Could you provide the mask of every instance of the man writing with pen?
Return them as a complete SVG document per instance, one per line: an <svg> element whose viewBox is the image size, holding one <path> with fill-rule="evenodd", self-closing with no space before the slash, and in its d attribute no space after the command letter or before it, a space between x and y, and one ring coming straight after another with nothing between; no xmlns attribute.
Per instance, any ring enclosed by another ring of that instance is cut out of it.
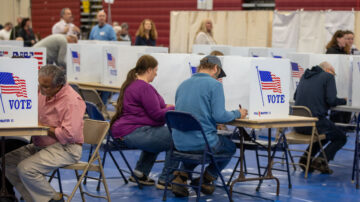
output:
<svg viewBox="0 0 360 202"><path fill-rule="evenodd" d="M199 120L201 124L213 153L229 157L225 160L217 163L220 171L226 167L236 150L235 144L228 138L217 134L216 123L226 123L238 118L245 118L248 110L240 108L232 111L225 111L225 101L224 92L222 84L216 79L221 71L222 66L219 58L215 56L210 55L205 57L201 60L196 74L182 83L178 88L176 92L175 103L175 110L189 112ZM197 141L190 142L183 138L184 136L183 132L174 130L172 135L176 149L180 151L185 151L189 153L197 153L205 148L205 143L201 133L198 131L189 131L186 133L194 133L191 135L198 136ZM211 194L215 191L215 186L213 182L218 178L215 165L209 164L204 174L204 178L201 187L201 191L205 194ZM174 174L175 178L173 182L182 184L186 184L189 177L188 173L176 171ZM190 195L186 187L173 184L172 191L175 195L183 197ZM185 170L193 170L198 164L183 163ZM191 184L199 184L199 178L192 180Z"/></svg>

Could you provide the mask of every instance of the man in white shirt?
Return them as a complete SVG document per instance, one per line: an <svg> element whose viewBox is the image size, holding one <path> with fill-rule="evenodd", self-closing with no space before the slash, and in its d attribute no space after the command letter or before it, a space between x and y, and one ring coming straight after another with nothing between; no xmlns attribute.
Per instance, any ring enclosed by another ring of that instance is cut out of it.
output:
<svg viewBox="0 0 360 202"><path fill-rule="evenodd" d="M10 36L12 28L12 23L8 22L3 26L5 27L1 30L0 31L0 40L9 40L10 38Z"/></svg>
<svg viewBox="0 0 360 202"><path fill-rule="evenodd" d="M75 25L72 22L73 19L71 11L69 8L63 8L60 14L61 20L55 24L52 28L52 34L58 34L75 35L79 35L80 33L80 29Z"/></svg>

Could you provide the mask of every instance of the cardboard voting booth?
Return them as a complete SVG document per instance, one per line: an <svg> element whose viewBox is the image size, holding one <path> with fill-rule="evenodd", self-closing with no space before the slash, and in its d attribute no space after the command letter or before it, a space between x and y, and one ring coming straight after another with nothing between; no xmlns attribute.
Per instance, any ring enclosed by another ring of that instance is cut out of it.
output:
<svg viewBox="0 0 360 202"><path fill-rule="evenodd" d="M78 44L94 44L111 45L118 45L127 46L131 46L131 41L109 41L93 40L78 40Z"/></svg>
<svg viewBox="0 0 360 202"><path fill-rule="evenodd" d="M282 58L286 58L287 54L292 52L296 52L296 50L295 49L285 48L276 48L258 47L250 47L249 50L249 56L252 57L263 57Z"/></svg>
<svg viewBox="0 0 360 202"><path fill-rule="evenodd" d="M249 94L250 100L249 99L250 104L248 112L249 116L249 119L259 119L278 118L285 117L289 115L289 102L290 72L290 61L287 59L272 59L265 58L253 60L251 64L250 75L250 90Z"/></svg>
<svg viewBox="0 0 360 202"><path fill-rule="evenodd" d="M4 57L0 59L0 127L14 127L37 126L38 124L38 75L38 64L36 59L13 59Z"/></svg>
<svg viewBox="0 0 360 202"><path fill-rule="evenodd" d="M37 60L38 68L39 70L40 68L40 67L46 64L46 48L37 48L27 47L7 46L1 46L0 44L0 57L16 57L33 58Z"/></svg>
<svg viewBox="0 0 360 202"><path fill-rule="evenodd" d="M360 91L358 87L360 86L360 56L354 56L353 59L353 71L352 76L353 74L352 81L352 101L351 105L356 107L360 107Z"/></svg>
<svg viewBox="0 0 360 202"><path fill-rule="evenodd" d="M227 75L223 80L223 84L226 104L226 109L231 110L238 109L239 104L244 108L248 109L249 119L261 119L281 117L286 117L289 113L289 101L283 99L289 99L290 71L290 61L286 59L260 58L256 58L233 56L223 56L223 68ZM260 71L263 76L259 77Z"/></svg>
<svg viewBox="0 0 360 202"><path fill-rule="evenodd" d="M256 119L261 119L281 117L286 117L289 113L289 98L290 70L290 61L286 59L260 58L248 58L237 56L224 56L220 58L223 68L227 76L223 78L223 84L225 99L225 106L226 110L231 110L238 109L240 103L243 108L249 109L249 118ZM204 55L186 54L150 54L156 58L159 62L157 76L152 83L159 93L164 99L166 103L175 104L175 99L176 89L182 82L190 77L192 73L192 67L197 67ZM259 78L259 71L263 75Z"/></svg>
<svg viewBox="0 0 360 202"><path fill-rule="evenodd" d="M14 40L0 40L0 46L10 46L23 47L24 45L24 41Z"/></svg>
<svg viewBox="0 0 360 202"><path fill-rule="evenodd" d="M313 66L318 65L322 62L326 61L330 63L334 67L336 74L335 78L337 89L337 97L344 97L351 98L351 93L349 92L352 85L351 81L352 75L351 63L350 56L346 55L326 54L299 53L291 53L287 56L290 60L290 61L297 64L299 68L299 74L301 74L307 69ZM299 82L299 78L295 78L296 75L296 71L292 70L292 80L291 99L296 89L297 82Z"/></svg>
<svg viewBox="0 0 360 202"><path fill-rule="evenodd" d="M157 76L151 84L156 88L160 95L164 98L165 102L171 104L175 104L175 96L176 90L181 83L192 76L194 67L196 73L196 68L199 64L204 55L175 54L153 53L152 56L155 57L158 62L158 67Z"/></svg>
<svg viewBox="0 0 360 202"><path fill-rule="evenodd" d="M100 79L101 83L107 85L120 86L126 79L127 74L131 69L135 67L138 58L145 54L158 53L168 53L168 48L164 47L139 46L120 46L108 45L103 47L102 52L102 70Z"/></svg>

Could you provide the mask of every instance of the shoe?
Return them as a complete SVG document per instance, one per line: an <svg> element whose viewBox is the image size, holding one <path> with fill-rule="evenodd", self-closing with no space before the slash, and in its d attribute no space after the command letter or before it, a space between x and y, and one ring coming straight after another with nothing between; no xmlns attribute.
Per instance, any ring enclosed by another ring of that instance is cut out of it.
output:
<svg viewBox="0 0 360 202"><path fill-rule="evenodd" d="M166 189L165 188L165 182L163 181L158 180L157 185L156 183L156 188L162 190ZM168 183L167 189L170 190L172 189L172 184L170 183Z"/></svg>
<svg viewBox="0 0 360 202"><path fill-rule="evenodd" d="M173 194L177 197L187 197L189 196L189 192L186 186L185 185L187 185L188 175L188 173L180 171L175 171L173 174L175 177L172 182L173 183L178 183L176 184L172 184L172 190ZM178 185L179 184L183 184L184 186Z"/></svg>
<svg viewBox="0 0 360 202"><path fill-rule="evenodd" d="M58 192L57 192L53 199L49 200L49 202L64 202L63 194Z"/></svg>
<svg viewBox="0 0 360 202"><path fill-rule="evenodd" d="M155 181L147 176L145 176L142 172L134 170L134 175L136 175L137 178L140 184L147 186L151 186L155 185ZM136 183L135 177L133 176L130 176L129 181Z"/></svg>
<svg viewBox="0 0 360 202"><path fill-rule="evenodd" d="M308 156L301 156L299 161L299 165L301 169L305 172L306 171L307 157ZM311 166L312 164L311 159L310 162L308 173L309 171L310 173L314 171L313 167Z"/></svg>
<svg viewBox="0 0 360 202"><path fill-rule="evenodd" d="M214 182L216 179L206 172L205 171L203 178L203 182L201 186L201 190L200 190L203 194L207 195L211 195L215 190L215 186ZM190 185L197 186L198 186L200 181L200 177L193 179Z"/></svg>
<svg viewBox="0 0 360 202"><path fill-rule="evenodd" d="M312 165L313 169L316 170L320 171L323 174L332 174L333 172L333 170L329 168L324 158L320 157L317 157L317 158L313 160Z"/></svg>

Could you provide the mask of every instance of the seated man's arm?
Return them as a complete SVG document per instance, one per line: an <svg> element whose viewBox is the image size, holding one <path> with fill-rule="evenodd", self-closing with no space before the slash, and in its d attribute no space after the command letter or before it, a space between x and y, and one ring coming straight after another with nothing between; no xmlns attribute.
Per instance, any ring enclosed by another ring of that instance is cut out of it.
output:
<svg viewBox="0 0 360 202"><path fill-rule="evenodd" d="M61 110L61 114L59 118L61 118L61 124L60 126L55 128L54 133L57 140L62 144L72 143L76 143L74 139L74 137L79 135L79 133L82 133L83 129L83 118L85 111L85 105L84 101L81 98L77 97L72 100L72 102L70 103L65 104L62 109L58 109Z"/></svg>
<svg viewBox="0 0 360 202"><path fill-rule="evenodd" d="M225 100L223 88L222 84L219 82L213 87L212 91L211 100L212 117L213 117L217 123L225 123L241 117L240 111L238 110L226 111L225 108Z"/></svg>
<svg viewBox="0 0 360 202"><path fill-rule="evenodd" d="M346 99L341 98L337 98L337 93L335 80L333 76L330 76L327 81L326 86L326 100L327 104L331 107L334 107L338 105L345 105L346 103Z"/></svg>

